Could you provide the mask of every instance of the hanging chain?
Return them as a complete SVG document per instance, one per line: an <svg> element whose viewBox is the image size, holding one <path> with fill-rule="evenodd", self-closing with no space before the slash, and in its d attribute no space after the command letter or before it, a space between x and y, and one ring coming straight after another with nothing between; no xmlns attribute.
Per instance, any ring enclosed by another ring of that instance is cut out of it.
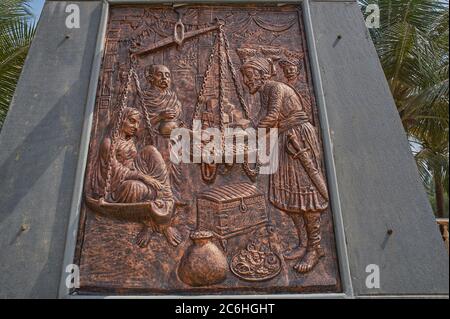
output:
<svg viewBox="0 0 450 319"><path fill-rule="evenodd" d="M226 36L224 36L225 48L226 57L228 62L228 65L231 72L232 77L236 92L238 96L239 101L244 112L245 117L252 122L253 126L254 124L253 119L251 119L250 114L241 90L239 88L236 71L232 62L230 54L230 47L229 42ZM256 164L254 169L250 168L248 161L246 159L242 164L243 170L252 181L256 181L256 178L259 173L261 164L257 158ZM249 147L246 146L247 152Z"/></svg>
<svg viewBox="0 0 450 319"><path fill-rule="evenodd" d="M210 54L208 63L207 67L203 81L200 92L198 97L196 106L194 112L193 120L192 124L192 128L194 128L194 120L199 118L201 115L201 107L203 102L203 97L205 93L206 89L206 83L213 66L215 52L215 48L218 43L217 44L218 38L217 34L214 39L212 49Z"/></svg>
<svg viewBox="0 0 450 319"><path fill-rule="evenodd" d="M257 160L255 168L253 169L250 168L249 165L248 161L244 160L244 161L242 164L243 170L252 181L255 182L260 170L261 165L259 161Z"/></svg>
<svg viewBox="0 0 450 319"><path fill-rule="evenodd" d="M151 138L152 135L152 127L150 115L147 108L145 106L143 100L143 93L140 84L139 78L134 68L131 68L133 69L129 71L132 72L135 82L138 94L140 98L141 108L144 115L144 117L147 129Z"/></svg>
<svg viewBox="0 0 450 319"><path fill-rule="evenodd" d="M245 102L245 100L241 91L239 88L236 72L234 65L232 62L230 54L230 49L229 42L225 34L224 38L225 46L225 51L228 63L229 68L231 72L232 77L236 92L238 96L239 101L244 112L245 117L250 120L250 117L249 110Z"/></svg>
<svg viewBox="0 0 450 319"><path fill-rule="evenodd" d="M225 64L225 57L222 51L225 49L224 36L223 26L222 23L219 27L219 51L218 49L219 55L219 104L220 120L221 142L221 147L223 152L225 146L224 144L225 126L224 122L225 122L224 99L224 93L225 87L224 89L225 72L224 68Z"/></svg>
<svg viewBox="0 0 450 319"><path fill-rule="evenodd" d="M192 127L194 127L194 120L200 118L201 114L203 100L206 89L206 83L211 72L214 60L216 46L218 46L219 62L219 99L220 121L220 127L222 138L221 145L223 151L224 149L224 132L225 128L224 123L224 87L223 85L225 77L225 73L224 68L226 64L229 68L235 89L245 117L253 122L250 117L249 111L242 93L239 87L236 71L231 59L229 42L224 32L224 25L220 23L218 34L216 34L203 81L194 112ZM258 159L255 168L251 169L249 166L248 161L244 161L242 165L245 172L252 181L256 181L256 177L259 173L261 165ZM224 54L221 53L223 49Z"/></svg>
<svg viewBox="0 0 450 319"><path fill-rule="evenodd" d="M107 172L104 191L104 199L106 199L111 192L112 166L113 164L113 159L115 158L116 146L117 141L120 136L120 129L123 122L123 110L127 107L128 103L128 95L131 89L131 81L133 76L134 70L132 65L131 65L127 80L127 83L121 99L122 103L119 104L119 108L117 117L117 121L115 122L112 130L111 141L107 166Z"/></svg>

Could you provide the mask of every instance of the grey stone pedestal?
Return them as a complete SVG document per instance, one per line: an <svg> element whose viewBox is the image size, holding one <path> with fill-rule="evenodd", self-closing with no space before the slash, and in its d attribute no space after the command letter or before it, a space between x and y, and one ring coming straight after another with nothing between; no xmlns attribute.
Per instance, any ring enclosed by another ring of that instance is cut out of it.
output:
<svg viewBox="0 0 450 319"><path fill-rule="evenodd" d="M329 178L335 196L332 209L339 213L342 229L340 243L341 275L345 285L344 297L391 296L446 296L449 289L448 258L424 190L392 97L358 5L355 1L309 1L303 3L315 84L323 124L328 167L332 169ZM91 73L95 74L101 53L97 38L103 27L102 15L105 5L100 1L47 1L6 121L0 136L0 298L34 297L54 298L65 295L59 288L67 257L66 238L73 238L73 211L78 208L80 173L86 148L86 128L91 118L92 92L96 90L96 77L91 81ZM71 3L79 4L81 12L81 29L67 29L65 7ZM366 267L371 264L379 265L381 278L380 288L371 289L366 286ZM336 43L338 34L342 38Z"/></svg>

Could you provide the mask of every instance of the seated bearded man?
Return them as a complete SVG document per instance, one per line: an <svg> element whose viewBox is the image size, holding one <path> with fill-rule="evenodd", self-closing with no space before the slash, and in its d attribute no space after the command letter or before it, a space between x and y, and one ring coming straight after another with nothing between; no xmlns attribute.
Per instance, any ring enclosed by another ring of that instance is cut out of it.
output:
<svg viewBox="0 0 450 319"><path fill-rule="evenodd" d="M180 121L181 109L181 104L175 92L171 87L171 72L165 65L151 65L147 67L145 72L146 78L149 84L149 88L141 93L141 97L144 109L149 118L153 135L154 145L158 147L167 145L170 134L170 130L178 126L178 122Z"/></svg>
<svg viewBox="0 0 450 319"><path fill-rule="evenodd" d="M175 165L170 159L170 133L182 123L180 119L182 109L181 104L175 92L171 86L171 72L165 65L151 65L146 68L145 73L146 79L148 83L148 88L144 91L139 91L140 99L147 123L144 124L147 128L141 138L141 143L154 145L161 153L167 167L174 197L176 201L176 205L184 205L185 201L181 197L179 186L182 176L182 169L180 165Z"/></svg>
<svg viewBox="0 0 450 319"><path fill-rule="evenodd" d="M112 128L118 119L113 120L108 133L103 139L100 147L97 160L93 172L92 187L95 197L104 198L108 172L110 172L109 198L105 198L108 202L123 203L137 203L147 201L155 203L155 209L161 209L171 215L173 211L174 202L166 165L159 151L153 146L145 146L141 151L137 151L135 137L141 121L141 113L134 108L126 107L123 112L123 119L118 135L114 140L115 145L111 148L113 130ZM177 246L182 240L175 228L171 227L170 223L164 224L157 222L151 218L152 212L149 212L149 219L143 222L143 228L137 238L137 244L142 247L146 246L150 240L151 230L163 233L170 244Z"/></svg>

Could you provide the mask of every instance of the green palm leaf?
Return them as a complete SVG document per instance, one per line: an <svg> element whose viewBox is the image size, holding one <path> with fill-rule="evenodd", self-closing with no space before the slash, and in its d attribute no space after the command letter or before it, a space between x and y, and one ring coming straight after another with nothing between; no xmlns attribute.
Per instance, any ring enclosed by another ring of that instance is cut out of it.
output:
<svg viewBox="0 0 450 319"><path fill-rule="evenodd" d="M16 85L20 75L32 39L34 35L35 29L34 17L30 11L29 0L2 0L0 3L0 129L2 125L7 113L11 99L14 93Z"/></svg>
<svg viewBox="0 0 450 319"><path fill-rule="evenodd" d="M449 16L448 1L432 0L410 0L406 1L390 0L379 0L377 1L360 1L363 11L368 4L378 4L380 11L380 29L369 29L406 132L414 142L420 145L415 157L423 182L429 193L435 194L434 188L443 183L448 195L448 159L449 89L448 85L449 45Z"/></svg>

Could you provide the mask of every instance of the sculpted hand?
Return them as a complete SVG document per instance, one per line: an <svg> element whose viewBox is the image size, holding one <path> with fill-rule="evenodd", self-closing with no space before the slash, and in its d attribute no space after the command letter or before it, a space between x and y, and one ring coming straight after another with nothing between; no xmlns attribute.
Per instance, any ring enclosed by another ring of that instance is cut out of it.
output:
<svg viewBox="0 0 450 319"><path fill-rule="evenodd" d="M263 119L259 122L258 127L259 128L269 128L273 127L273 125L272 121L264 119Z"/></svg>
<svg viewBox="0 0 450 319"><path fill-rule="evenodd" d="M276 114L268 114L268 115L259 121L258 127L263 128L276 128L278 125L278 116L277 118Z"/></svg>
<svg viewBox="0 0 450 319"><path fill-rule="evenodd" d="M141 177L143 181L147 184L151 186L157 190L161 190L163 188L163 184L156 179L150 176L144 175L141 176Z"/></svg>

